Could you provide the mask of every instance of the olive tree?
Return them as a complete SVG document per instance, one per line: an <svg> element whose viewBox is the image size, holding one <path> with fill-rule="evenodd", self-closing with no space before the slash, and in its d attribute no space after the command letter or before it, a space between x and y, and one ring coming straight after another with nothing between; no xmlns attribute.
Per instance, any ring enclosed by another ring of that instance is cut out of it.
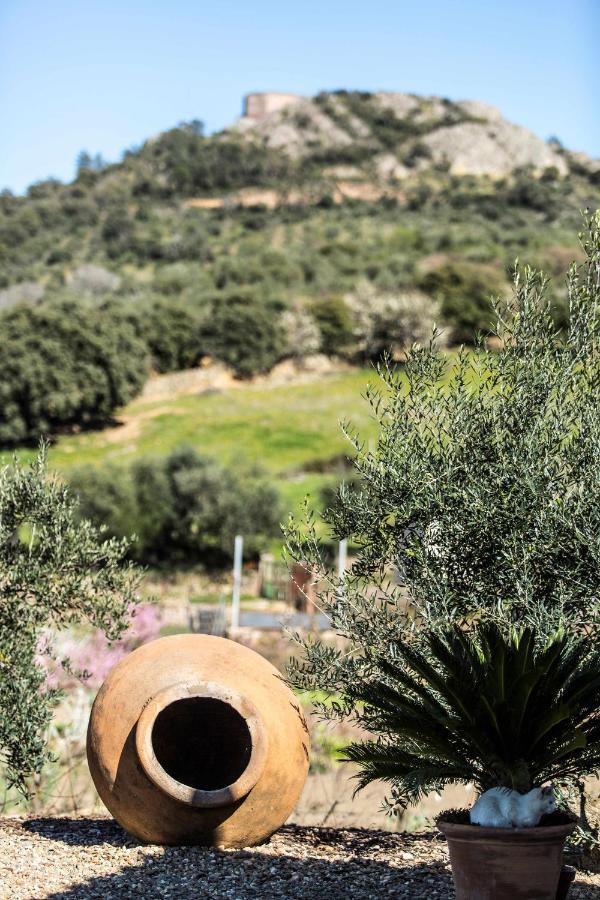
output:
<svg viewBox="0 0 600 900"><path fill-rule="evenodd" d="M565 332L555 329L545 276L528 268L515 273L513 298L493 301L498 350L480 342L476 350L445 354L434 343L410 349L403 366L380 365L381 383L367 391L380 434L368 447L348 426L346 431L355 449L356 480L341 489L325 516L335 539L349 538L357 549L351 570L340 579L328 571L313 521L289 524L287 545L296 558L311 559L325 586L319 600L343 644L336 648L317 640L304 641L304 656L291 664L290 679L299 687L329 692L336 700L323 706L323 715L353 718L373 735L373 741L349 747L347 757L360 765L362 784L379 777L391 783L394 800L405 804L453 779L525 789L536 777L549 774L567 778L596 771L600 763L600 677L597 672L600 595L600 217L597 212L582 239L587 261L568 272L569 322ZM543 693L552 684L554 697Z"/></svg>
<svg viewBox="0 0 600 900"><path fill-rule="evenodd" d="M30 466L15 462L0 471L0 761L5 771L8 783L27 795L31 776L39 772L47 759L46 734L60 691L47 686L44 656L53 655L53 642L58 632L73 625L87 623L102 630L110 640L116 640L127 626L138 580L138 571L124 560L128 545L126 540L103 540L100 531L87 521L77 522L75 515L75 502L69 492L58 480L47 473L45 448Z"/></svg>

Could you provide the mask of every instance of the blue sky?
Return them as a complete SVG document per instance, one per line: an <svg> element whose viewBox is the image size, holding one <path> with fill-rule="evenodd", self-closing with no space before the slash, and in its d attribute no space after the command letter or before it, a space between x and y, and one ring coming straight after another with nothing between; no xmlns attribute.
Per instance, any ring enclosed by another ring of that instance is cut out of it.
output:
<svg viewBox="0 0 600 900"><path fill-rule="evenodd" d="M600 157L600 0L412 0L270 2L266 0L49 0L0 0L0 185L20 192L29 184L50 175L70 180L77 154L83 148L112 160L119 159L123 150L183 120L202 118L209 130L220 129L239 115L243 93L275 89L311 95L322 89L384 89L482 100L499 107L507 117L545 137L556 134L566 145Z"/></svg>

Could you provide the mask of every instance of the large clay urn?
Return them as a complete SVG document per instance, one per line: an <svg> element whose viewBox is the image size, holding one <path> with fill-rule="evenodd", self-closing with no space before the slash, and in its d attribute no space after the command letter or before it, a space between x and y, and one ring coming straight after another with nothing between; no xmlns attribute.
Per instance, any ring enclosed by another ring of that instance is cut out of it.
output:
<svg viewBox="0 0 600 900"><path fill-rule="evenodd" d="M263 842L287 820L299 797L308 771L309 741L306 723L300 706L278 672L267 660L248 648L227 639L203 635L179 635L159 639L138 648L112 670L95 699L90 719L87 748L90 770L99 795L110 812L127 831L143 841L164 844L194 844L240 848Z"/></svg>

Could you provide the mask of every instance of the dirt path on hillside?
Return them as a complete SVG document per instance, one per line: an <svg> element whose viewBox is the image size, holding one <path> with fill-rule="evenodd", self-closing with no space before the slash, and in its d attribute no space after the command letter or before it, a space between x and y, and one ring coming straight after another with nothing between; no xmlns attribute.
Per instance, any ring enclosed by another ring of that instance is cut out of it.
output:
<svg viewBox="0 0 600 900"><path fill-rule="evenodd" d="M140 436L143 422L164 414L185 414L185 408L170 405L163 405L140 411L132 415L122 415L117 421L120 423L115 427L103 431L103 436L108 443L128 443L137 440Z"/></svg>

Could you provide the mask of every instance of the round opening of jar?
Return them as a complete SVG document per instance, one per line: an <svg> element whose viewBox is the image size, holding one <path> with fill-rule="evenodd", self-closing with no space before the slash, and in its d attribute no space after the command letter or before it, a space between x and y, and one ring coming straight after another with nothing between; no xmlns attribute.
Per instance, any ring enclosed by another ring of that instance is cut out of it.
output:
<svg viewBox="0 0 600 900"><path fill-rule="evenodd" d="M198 684L177 684L164 689L148 700L136 726L135 742L139 761L147 776L156 786L173 799L197 807L220 807L235 803L249 793L262 774L267 758L267 734L261 715L250 700L217 683L207 682Z"/></svg>
<svg viewBox="0 0 600 900"><path fill-rule="evenodd" d="M237 781L249 765L252 753L252 738L246 721L229 703L210 697L192 697L177 700L164 708L155 719L152 730L152 744L157 761L169 776L180 783L202 791L215 791L227 787Z"/></svg>

